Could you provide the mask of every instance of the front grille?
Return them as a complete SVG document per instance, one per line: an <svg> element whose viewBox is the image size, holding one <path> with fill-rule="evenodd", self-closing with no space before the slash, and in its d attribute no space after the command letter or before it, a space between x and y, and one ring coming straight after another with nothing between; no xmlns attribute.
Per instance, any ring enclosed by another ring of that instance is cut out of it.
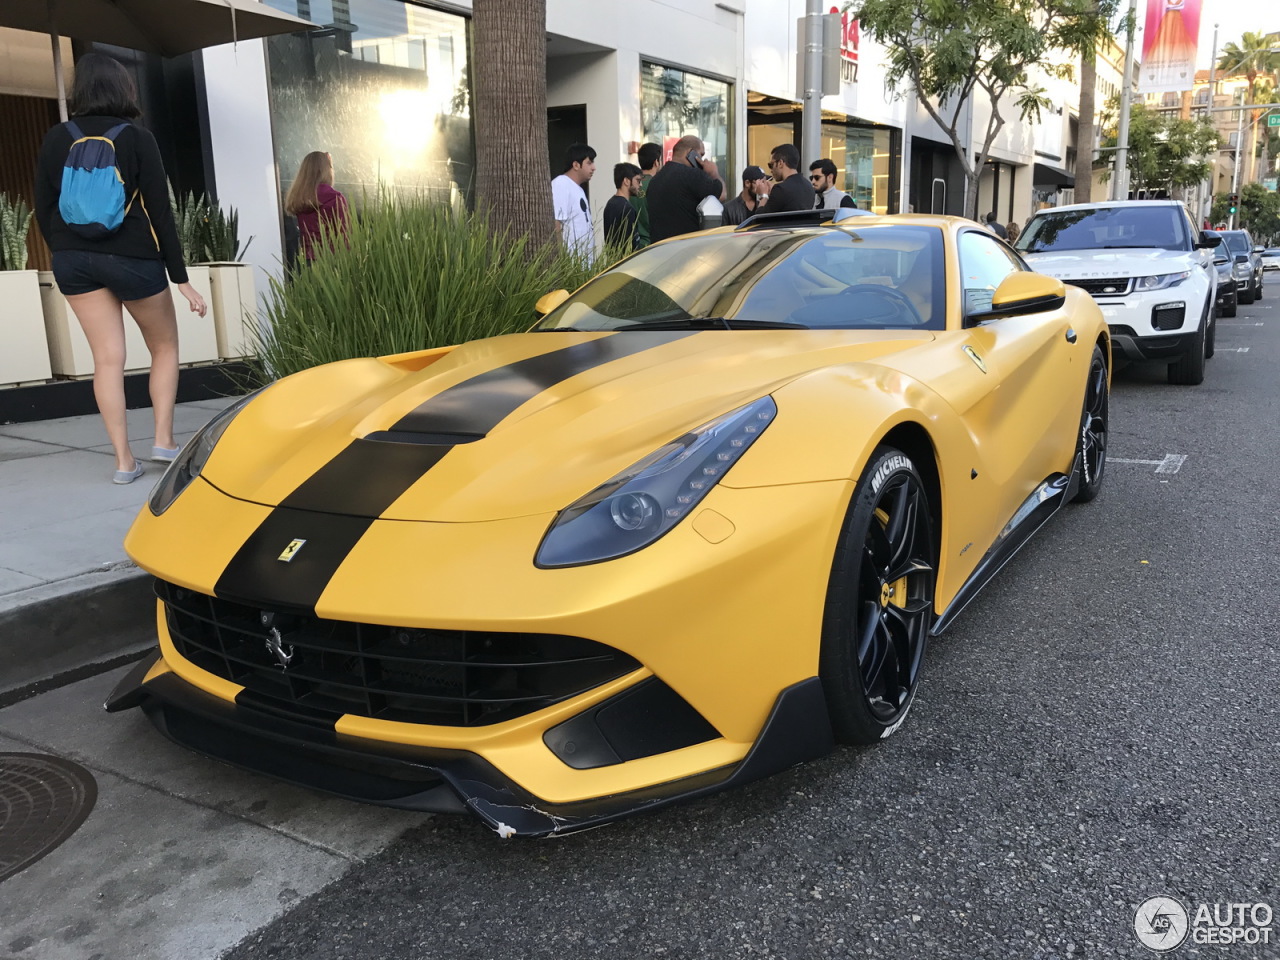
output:
<svg viewBox="0 0 1280 960"><path fill-rule="evenodd" d="M639 668L639 662L615 649L587 639L562 635L406 628L356 623L274 611L223 600L156 580L156 593L165 606L169 634L179 654L199 668L247 688L254 705L305 720L328 722L342 714L422 724L480 726L519 717L574 696Z"/></svg>
<svg viewBox="0 0 1280 960"><path fill-rule="evenodd" d="M1110 279L1075 279L1065 280L1062 282L1079 287L1095 297L1116 296L1126 295L1131 291L1132 278L1112 278Z"/></svg>

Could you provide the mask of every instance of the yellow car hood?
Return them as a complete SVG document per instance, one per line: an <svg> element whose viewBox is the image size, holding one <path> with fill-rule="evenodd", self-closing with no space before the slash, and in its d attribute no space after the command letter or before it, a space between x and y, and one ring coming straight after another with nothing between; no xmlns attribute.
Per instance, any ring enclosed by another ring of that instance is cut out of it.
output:
<svg viewBox="0 0 1280 960"><path fill-rule="evenodd" d="M613 333L525 333L472 342L434 356L344 361L313 369L275 383L238 415L216 447L201 476L229 496L260 504L397 520L468 522L504 519L558 511L663 444L794 379L824 367L869 361L933 341L928 332L759 330Z"/></svg>

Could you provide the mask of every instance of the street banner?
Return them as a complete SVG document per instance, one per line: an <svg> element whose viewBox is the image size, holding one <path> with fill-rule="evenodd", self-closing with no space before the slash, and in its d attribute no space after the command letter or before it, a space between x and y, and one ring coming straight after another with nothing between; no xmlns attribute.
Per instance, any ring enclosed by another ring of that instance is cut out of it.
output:
<svg viewBox="0 0 1280 960"><path fill-rule="evenodd" d="M1145 24L1139 78L1139 90L1144 93L1191 90L1194 86L1197 40L1199 33L1202 0L1147 0Z"/></svg>

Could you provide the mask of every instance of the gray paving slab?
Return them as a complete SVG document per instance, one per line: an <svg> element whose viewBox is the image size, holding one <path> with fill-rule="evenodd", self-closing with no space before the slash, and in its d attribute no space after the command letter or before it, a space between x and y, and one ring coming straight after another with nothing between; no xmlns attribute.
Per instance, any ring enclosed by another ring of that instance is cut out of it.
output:
<svg viewBox="0 0 1280 960"><path fill-rule="evenodd" d="M151 485L159 475L159 467L131 485L116 485L111 482L114 466L102 456L81 450L75 450L6 462L0 474L0 500L4 502L3 512L6 537L16 531L69 520L90 517L124 507L138 508L145 502ZM124 557L121 549L113 555L117 558ZM120 528L118 536L122 538L125 530Z"/></svg>
<svg viewBox="0 0 1280 960"><path fill-rule="evenodd" d="M128 503L93 514L70 517L59 522L44 523L8 532L0 544L0 565L46 582L100 570L124 559L123 538L142 504ZM143 485L141 498L130 497L144 501L151 486L147 477L158 478L161 471L157 469L143 475L133 486Z"/></svg>
<svg viewBox="0 0 1280 960"><path fill-rule="evenodd" d="M96 445L102 442L105 432L101 418L95 415L0 425L0 435L39 440L80 448ZM126 416L129 437L131 441L149 439L154 436L154 420L151 408L141 408L127 411Z"/></svg>
<svg viewBox="0 0 1280 960"><path fill-rule="evenodd" d="M21 739L96 769L113 772L133 782L174 794L200 806L225 812L351 859L368 857L409 827L425 821L425 815L349 802L285 784L220 763L178 746L165 739L137 709L108 715L101 706L127 667L64 687L0 711L0 734Z"/></svg>
<svg viewBox="0 0 1280 960"><path fill-rule="evenodd" d="M91 766L99 793L93 812L75 834L47 856L4 882L0 905L0 954L22 960L211 960L298 900L319 890L347 870L352 861L234 816L207 808ZM0 750L39 753L23 742L0 736Z"/></svg>
<svg viewBox="0 0 1280 960"><path fill-rule="evenodd" d="M27 588L39 586L44 581L36 577L0 566L0 596Z"/></svg>
<svg viewBox="0 0 1280 960"><path fill-rule="evenodd" d="M351 865L375 853L424 816L345 802L284 785L210 761L170 744L136 711L107 716L101 709L102 700L124 672L123 668L0 710L0 750L50 753L81 763L98 779L99 797L93 812L76 834L42 860L5 882L0 901L0 956L17 960L210 960L297 902L341 876Z"/></svg>
<svg viewBox="0 0 1280 960"><path fill-rule="evenodd" d="M7 436L0 434L0 462L50 454L67 450L71 448L33 440Z"/></svg>

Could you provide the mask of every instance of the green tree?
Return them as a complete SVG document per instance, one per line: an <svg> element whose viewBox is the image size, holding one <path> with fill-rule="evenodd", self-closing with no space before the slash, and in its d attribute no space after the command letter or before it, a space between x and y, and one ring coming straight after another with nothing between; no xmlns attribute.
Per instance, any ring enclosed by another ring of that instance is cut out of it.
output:
<svg viewBox="0 0 1280 960"><path fill-rule="evenodd" d="M977 182L997 135L1009 120L1000 112L1006 95L1012 98L1023 121L1038 121L1041 109L1050 104L1042 89L1031 85L1028 71L1035 65L1056 76L1069 76L1072 64L1053 60L1059 54L1081 55L1109 36L1108 24L1116 8L1116 0L855 0L847 5L860 22L862 30L887 48L889 86L897 91L905 81L910 87L899 95L914 96L950 139L966 178L964 213L976 218ZM968 103L977 96L990 105L990 117L979 137L970 137L962 123ZM968 139L980 140L981 146L971 151Z"/></svg>
<svg viewBox="0 0 1280 960"><path fill-rule="evenodd" d="M1269 191L1258 182L1246 183L1240 190L1239 221L1242 227L1251 231L1256 241L1268 240L1280 233L1280 194Z"/></svg>
<svg viewBox="0 0 1280 960"><path fill-rule="evenodd" d="M1216 154L1220 141L1212 122L1206 118L1182 119L1174 115L1148 109L1140 102L1131 106L1127 160L1131 189L1135 192L1167 191L1171 196L1203 180L1211 174L1212 164L1208 158ZM1104 131L1104 147L1115 147L1118 141L1117 129L1113 126Z"/></svg>
<svg viewBox="0 0 1280 960"><path fill-rule="evenodd" d="M1260 92L1259 80L1272 81L1280 71L1280 45L1275 34L1269 36L1259 32L1244 32L1240 43L1227 42L1219 56L1217 70L1228 76L1239 76L1242 72L1248 80L1247 103L1256 103ZM1247 154L1252 160L1256 152L1257 130L1261 112L1254 109L1247 134L1249 145ZM1242 182L1255 179L1252 167L1241 169Z"/></svg>

